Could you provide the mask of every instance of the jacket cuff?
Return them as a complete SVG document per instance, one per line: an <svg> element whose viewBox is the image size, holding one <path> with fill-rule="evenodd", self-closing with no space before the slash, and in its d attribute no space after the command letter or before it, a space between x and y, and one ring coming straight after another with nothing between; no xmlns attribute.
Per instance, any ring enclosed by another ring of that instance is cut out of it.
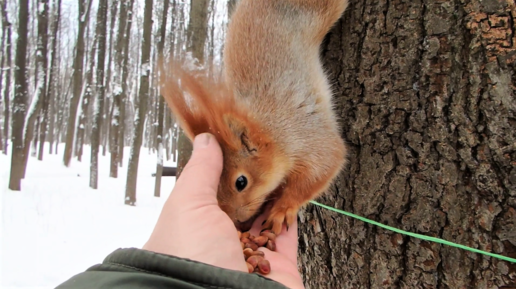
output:
<svg viewBox="0 0 516 289"><path fill-rule="evenodd" d="M284 285L263 276L256 274L251 274L233 270L225 269L187 259L180 258L135 248L129 248L127 249L118 249L106 257L102 264L91 267L86 271L115 271L144 273L179 280L194 285L201 286L198 288L247 288L251 289L255 288L286 289Z"/></svg>

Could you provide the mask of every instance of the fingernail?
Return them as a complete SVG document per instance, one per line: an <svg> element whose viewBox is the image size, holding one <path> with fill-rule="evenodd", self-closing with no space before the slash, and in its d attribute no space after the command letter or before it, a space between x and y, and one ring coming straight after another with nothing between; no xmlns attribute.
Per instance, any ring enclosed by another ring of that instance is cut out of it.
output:
<svg viewBox="0 0 516 289"><path fill-rule="evenodd" d="M194 140L194 150L196 149L203 148L207 147L210 141L211 136L207 133L202 133L204 134L197 135Z"/></svg>

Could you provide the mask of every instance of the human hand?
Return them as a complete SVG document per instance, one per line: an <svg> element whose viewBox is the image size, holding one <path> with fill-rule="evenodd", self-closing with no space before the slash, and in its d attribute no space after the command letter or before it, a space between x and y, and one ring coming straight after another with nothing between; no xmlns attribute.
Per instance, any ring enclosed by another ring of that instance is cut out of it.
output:
<svg viewBox="0 0 516 289"><path fill-rule="evenodd" d="M217 201L217 190L223 165L222 152L215 138L209 134L201 134L194 139L194 148L191 159L185 167L173 190L165 204L152 234L143 249L155 252L179 257L197 261L226 269L248 272L236 228L231 220L220 208ZM297 222L290 227L287 233L285 225L283 231L276 239L276 253L261 247L271 265L271 273L266 276L290 288L304 288L301 278L297 269ZM254 223L251 233L259 236L260 224L266 217L260 216Z"/></svg>

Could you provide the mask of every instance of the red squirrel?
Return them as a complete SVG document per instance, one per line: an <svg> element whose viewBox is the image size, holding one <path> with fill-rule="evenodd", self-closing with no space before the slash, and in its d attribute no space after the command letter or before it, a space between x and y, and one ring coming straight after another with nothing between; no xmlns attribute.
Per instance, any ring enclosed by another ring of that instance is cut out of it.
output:
<svg viewBox="0 0 516 289"><path fill-rule="evenodd" d="M163 95L185 133L190 140L200 133L209 132L217 138L223 153L223 169L217 194L219 206L231 219L237 228L243 231L249 229L253 220L268 201L272 203L268 217L262 226L279 235L285 222L287 227L296 220L298 211L305 204L321 195L329 186L345 164L346 150L332 105L332 92L320 60L319 51L323 39L348 6L347 0L241 0L237 5L230 22L225 42L223 76L220 82L186 72L178 67L173 68L164 83Z"/></svg>

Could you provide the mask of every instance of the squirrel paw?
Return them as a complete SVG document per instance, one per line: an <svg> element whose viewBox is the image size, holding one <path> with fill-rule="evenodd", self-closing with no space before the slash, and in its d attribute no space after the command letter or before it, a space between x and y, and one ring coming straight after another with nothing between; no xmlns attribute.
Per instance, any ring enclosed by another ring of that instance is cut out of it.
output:
<svg viewBox="0 0 516 289"><path fill-rule="evenodd" d="M281 233L284 221L286 223L287 231L290 225L294 223L297 217L298 209L290 206L281 206L275 205L271 210L269 215L266 221L262 225L262 229L269 229L277 235Z"/></svg>

